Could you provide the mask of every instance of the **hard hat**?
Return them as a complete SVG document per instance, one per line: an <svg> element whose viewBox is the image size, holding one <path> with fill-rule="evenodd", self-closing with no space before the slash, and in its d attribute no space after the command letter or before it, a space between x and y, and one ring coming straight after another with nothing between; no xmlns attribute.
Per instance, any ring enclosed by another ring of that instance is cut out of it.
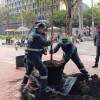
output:
<svg viewBox="0 0 100 100"><path fill-rule="evenodd" d="M39 23L33 28L39 29L37 28L43 27L41 28L45 28L45 24L43 23Z"/></svg>

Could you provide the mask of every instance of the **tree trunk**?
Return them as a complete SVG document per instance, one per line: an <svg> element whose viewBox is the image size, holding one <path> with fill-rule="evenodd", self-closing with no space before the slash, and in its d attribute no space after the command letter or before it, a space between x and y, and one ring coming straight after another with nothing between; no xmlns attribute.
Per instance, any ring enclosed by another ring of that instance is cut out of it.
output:
<svg viewBox="0 0 100 100"><path fill-rule="evenodd" d="M66 6L67 10L66 11L68 12L68 16L66 16L67 20L66 18L66 24L67 32L68 36L70 34L72 34L72 7L71 0L67 0L67 8Z"/></svg>
<svg viewBox="0 0 100 100"><path fill-rule="evenodd" d="M72 34L72 16L68 16L67 18L67 22L66 26L67 30L67 34L70 35Z"/></svg>
<svg viewBox="0 0 100 100"><path fill-rule="evenodd" d="M44 14L46 15L47 11L47 0L45 0L45 3L44 1L45 4L44 3L45 8Z"/></svg>
<svg viewBox="0 0 100 100"><path fill-rule="evenodd" d="M73 2L73 0L65 0L66 10L66 14L68 14L66 17L66 31L68 35L72 35L72 28L73 16L76 8L75 7L77 4L79 0L77 0Z"/></svg>

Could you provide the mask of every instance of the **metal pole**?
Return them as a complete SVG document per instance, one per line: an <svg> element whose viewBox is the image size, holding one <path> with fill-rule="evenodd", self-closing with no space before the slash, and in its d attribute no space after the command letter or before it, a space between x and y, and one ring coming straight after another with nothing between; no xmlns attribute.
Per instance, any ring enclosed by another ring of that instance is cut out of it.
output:
<svg viewBox="0 0 100 100"><path fill-rule="evenodd" d="M83 9L82 4L82 0L80 0L79 3L79 33L82 34L83 34Z"/></svg>
<svg viewBox="0 0 100 100"><path fill-rule="evenodd" d="M94 35L94 8L93 10L94 4L94 0L91 1L92 11L92 32Z"/></svg>
<svg viewBox="0 0 100 100"><path fill-rule="evenodd" d="M21 26L23 26L24 25L22 12L23 12L23 5L21 0ZM22 36L24 34L23 30L22 32Z"/></svg>
<svg viewBox="0 0 100 100"><path fill-rule="evenodd" d="M52 7L51 12L52 16L51 23L51 38L53 35L53 0L52 1ZM53 54L51 54L51 63L53 63ZM53 42L51 45L51 51L53 48Z"/></svg>

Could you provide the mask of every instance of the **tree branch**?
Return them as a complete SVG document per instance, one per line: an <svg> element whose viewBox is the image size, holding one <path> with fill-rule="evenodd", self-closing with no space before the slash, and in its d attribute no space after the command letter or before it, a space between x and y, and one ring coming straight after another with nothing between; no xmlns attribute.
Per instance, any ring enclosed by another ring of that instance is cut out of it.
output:
<svg viewBox="0 0 100 100"><path fill-rule="evenodd" d="M76 6L76 4L81 0L77 0L72 4L72 8Z"/></svg>

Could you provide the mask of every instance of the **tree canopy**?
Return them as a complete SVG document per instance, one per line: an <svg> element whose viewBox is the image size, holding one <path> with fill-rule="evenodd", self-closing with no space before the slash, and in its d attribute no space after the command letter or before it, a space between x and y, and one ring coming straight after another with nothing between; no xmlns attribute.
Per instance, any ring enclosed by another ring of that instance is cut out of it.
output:
<svg viewBox="0 0 100 100"><path fill-rule="evenodd" d="M50 15L50 23L52 18L53 22L53 24L56 26L66 26L66 25L70 27L72 27L73 24L73 27L78 27L79 22L77 13L76 15L74 15L74 11L76 11L73 9L77 8L76 6L78 5L78 1L80 0L58 0L64 2L66 6L66 11L54 11L53 14L53 19ZM0 23L3 24L7 24L15 22L21 22L21 18L19 14L19 16L13 16L10 12L9 14L10 10L5 7L2 8L1 6L0 11ZM25 11L22 11L22 15L24 24L28 25L27 26L34 22L36 17L33 11L32 7L28 7ZM83 17L84 26L91 26L92 24L92 15L91 17L92 12L91 8L88 8L84 10ZM99 25L100 23L100 3L96 4L98 5L95 5L93 9L94 13L94 20L95 26ZM33 0L34 1L37 3L47 3L47 2L51 4L52 2L52 0ZM26 3L30 1L28 0L22 0L22 2ZM54 2L57 0L53 0ZM31 0L29 0L31 1L33 1Z"/></svg>
<svg viewBox="0 0 100 100"><path fill-rule="evenodd" d="M66 26L66 12L64 11L55 11L53 14L53 20L51 16L50 18L50 23L52 19L53 22L53 25L56 26L61 27L62 26Z"/></svg>
<svg viewBox="0 0 100 100"><path fill-rule="evenodd" d="M54 11L53 20L53 24L56 26L65 26L66 24L66 17L64 16L67 16L65 11L56 11L55 13ZM84 26L92 26L92 9L90 8L86 8L83 12L83 22ZM100 9L99 11L100 7L100 3L96 4L98 5L95 5L93 9L94 13L94 22L95 26L99 25L100 23ZM72 26L75 27L79 27L79 22L78 11L76 15L74 15L73 22Z"/></svg>

